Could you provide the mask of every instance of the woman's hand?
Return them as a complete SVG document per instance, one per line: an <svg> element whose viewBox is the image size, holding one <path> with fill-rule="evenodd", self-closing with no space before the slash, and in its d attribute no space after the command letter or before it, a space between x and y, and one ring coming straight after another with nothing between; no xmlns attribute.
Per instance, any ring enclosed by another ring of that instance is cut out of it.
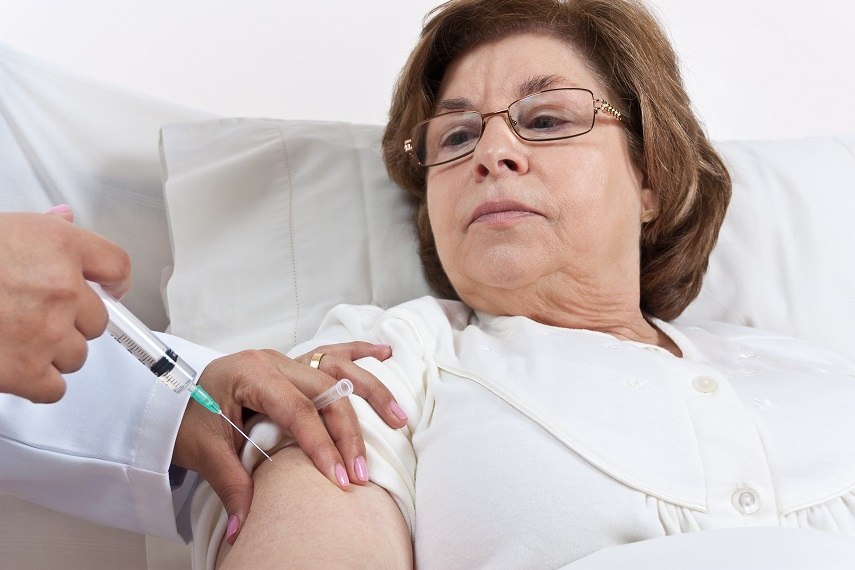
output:
<svg viewBox="0 0 855 570"><path fill-rule="evenodd" d="M391 347L361 342L350 343L324 346L293 360L274 350L245 351L212 361L202 373L198 382L220 405L224 414L243 430L243 408L266 414L279 425L290 432L320 472L339 487L346 488L351 482L362 485L368 481L364 443L355 412L347 399L339 400L318 412L310 400L345 377L354 384L354 392L364 398L391 427L400 428L406 424L406 417L387 388L371 374L352 362L366 356L384 360L391 355ZM181 423L173 455L173 464L195 471L205 478L221 499L229 516L227 540L233 544L238 529L248 514L253 492L252 479L241 463L237 453L244 440L230 425L191 400ZM313 354L323 354L316 369L310 365Z"/></svg>

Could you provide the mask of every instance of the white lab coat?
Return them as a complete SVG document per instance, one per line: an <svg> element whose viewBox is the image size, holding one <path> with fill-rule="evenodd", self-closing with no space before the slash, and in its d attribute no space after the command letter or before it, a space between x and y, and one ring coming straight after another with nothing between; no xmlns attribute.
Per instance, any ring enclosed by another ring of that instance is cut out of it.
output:
<svg viewBox="0 0 855 570"><path fill-rule="evenodd" d="M176 540L180 537L189 540L189 527L182 512L197 477L191 473L174 489L170 487L169 470L174 443L188 398L188 393L177 394L157 379L108 334L90 342L87 362L79 372L65 376L69 387L63 399L54 404L36 404L16 396L0 393L0 490L51 509L102 524ZM175 337L164 335L164 341L199 372L219 354Z"/></svg>

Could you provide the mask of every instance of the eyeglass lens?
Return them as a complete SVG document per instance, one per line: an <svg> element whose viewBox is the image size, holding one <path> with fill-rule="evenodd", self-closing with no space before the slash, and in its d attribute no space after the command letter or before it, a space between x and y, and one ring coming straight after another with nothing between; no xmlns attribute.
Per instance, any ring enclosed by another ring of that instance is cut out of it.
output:
<svg viewBox="0 0 855 570"><path fill-rule="evenodd" d="M587 133L593 128L595 112L593 95L589 90L564 88L545 91L528 96L511 104L507 110L511 126L518 136L524 140L541 141L568 138ZM483 132L484 120L480 112L472 111L460 111L439 115L417 125L412 132L413 147L419 162L422 166L429 166L451 161L473 152Z"/></svg>

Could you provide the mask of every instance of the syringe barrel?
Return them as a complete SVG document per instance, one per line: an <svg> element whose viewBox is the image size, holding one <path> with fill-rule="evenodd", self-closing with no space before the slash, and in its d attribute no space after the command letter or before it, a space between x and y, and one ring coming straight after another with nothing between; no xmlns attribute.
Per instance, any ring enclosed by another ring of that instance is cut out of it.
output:
<svg viewBox="0 0 855 570"><path fill-rule="evenodd" d="M103 301L109 316L107 331L135 357L163 382L169 386L176 392L181 392L194 384L196 371L161 341L134 315L120 303L104 291L97 283L89 283Z"/></svg>

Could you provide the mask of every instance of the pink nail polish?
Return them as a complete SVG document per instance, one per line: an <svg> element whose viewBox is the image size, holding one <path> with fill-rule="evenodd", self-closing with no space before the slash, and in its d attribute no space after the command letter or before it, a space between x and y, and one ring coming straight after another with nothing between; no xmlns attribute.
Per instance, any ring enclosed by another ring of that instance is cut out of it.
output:
<svg viewBox="0 0 855 570"><path fill-rule="evenodd" d="M228 521L226 533L226 540L231 543L239 527L239 518L233 514L229 516Z"/></svg>
<svg viewBox="0 0 855 570"><path fill-rule="evenodd" d="M68 204L59 204L54 206L47 210L47 213L52 214L60 214L68 212L72 209Z"/></svg>
<svg viewBox="0 0 855 570"><path fill-rule="evenodd" d="M348 475L343 465L339 463L335 467L335 472L336 478L340 486L344 488L349 486L349 480Z"/></svg>
<svg viewBox="0 0 855 570"><path fill-rule="evenodd" d="M369 480L366 462L364 457L360 456L355 459L354 465L354 470L358 480L365 482Z"/></svg>
<svg viewBox="0 0 855 570"><path fill-rule="evenodd" d="M396 401L392 400L389 405L390 410L395 416L397 418L402 421L406 421L408 417L407 415L399 405Z"/></svg>

